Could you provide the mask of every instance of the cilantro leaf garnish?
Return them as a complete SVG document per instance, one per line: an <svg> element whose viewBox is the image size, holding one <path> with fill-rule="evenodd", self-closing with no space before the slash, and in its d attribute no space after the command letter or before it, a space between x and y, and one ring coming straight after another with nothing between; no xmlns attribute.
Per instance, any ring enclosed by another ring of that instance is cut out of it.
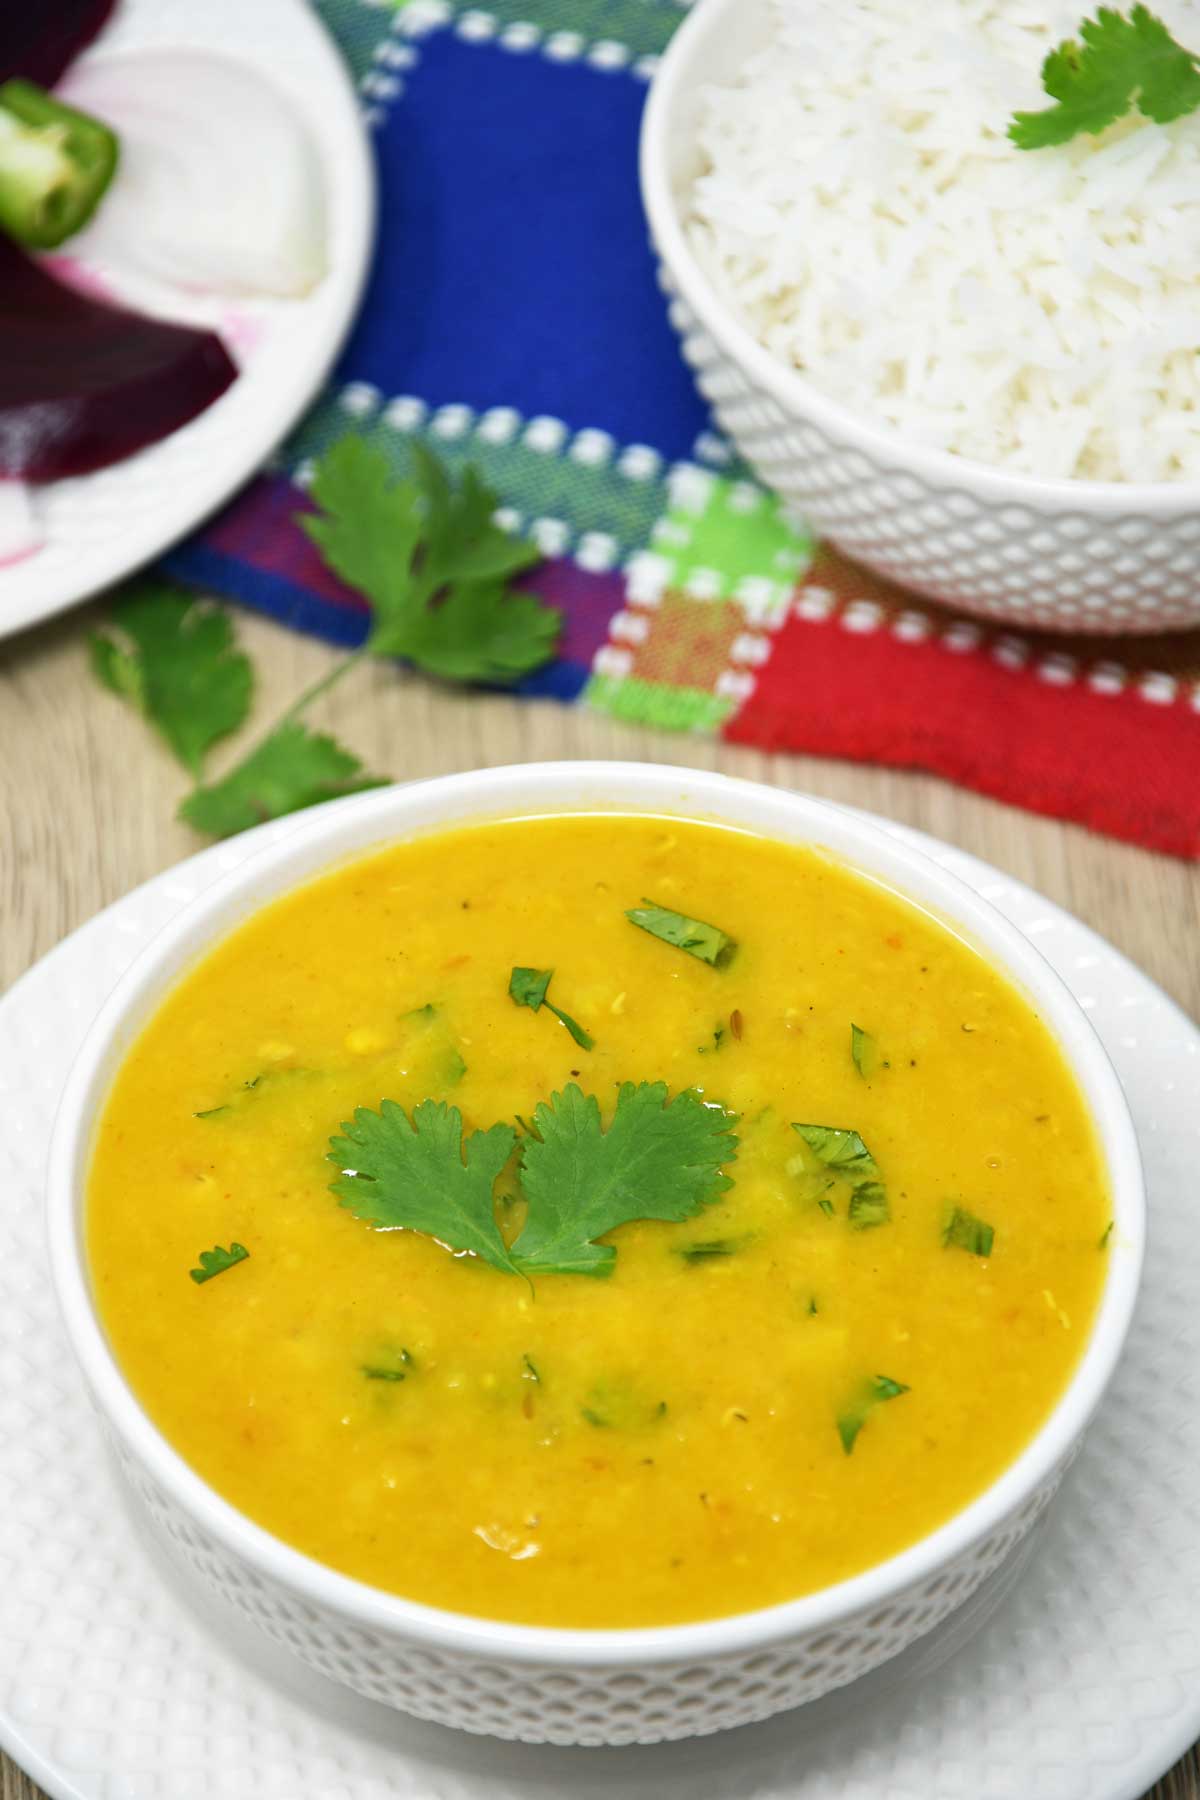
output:
<svg viewBox="0 0 1200 1800"><path fill-rule="evenodd" d="M848 1455L852 1453L857 1438L872 1410L880 1403L891 1400L910 1391L908 1386L885 1375L876 1375L868 1381L837 1419L836 1423L844 1451Z"/></svg>
<svg viewBox="0 0 1200 1800"><path fill-rule="evenodd" d="M554 971L514 967L510 975L509 994L517 1005L529 1007L536 1014L544 1004L566 1029L576 1044L587 1050L594 1049L594 1038L569 1015L545 997Z"/></svg>
<svg viewBox="0 0 1200 1800"><path fill-rule="evenodd" d="M179 806L179 816L200 830L220 838L335 797L385 785L381 779L364 774L360 759L328 736L314 732L298 721L280 723L224 780L196 788Z"/></svg>
<svg viewBox="0 0 1200 1800"><path fill-rule="evenodd" d="M253 677L250 660L235 648L229 614L162 584L142 582L127 590L113 607L111 621L115 632L93 632L89 642L92 670L103 685L134 706L162 736L178 759L193 776L199 775L205 753L215 743L243 723L250 705Z"/></svg>
<svg viewBox="0 0 1200 1800"><path fill-rule="evenodd" d="M249 1258L250 1252L240 1243L232 1242L227 1250L218 1244L210 1250L200 1252L198 1258L199 1267L190 1269L189 1274L195 1283L202 1284Z"/></svg>
<svg viewBox="0 0 1200 1800"><path fill-rule="evenodd" d="M889 1222L891 1216L886 1191L882 1183L876 1180L863 1182L854 1188L849 1201L848 1216L850 1225L857 1229L868 1229Z"/></svg>
<svg viewBox="0 0 1200 1800"><path fill-rule="evenodd" d="M1115 1225L1115 1221L1110 1219L1107 1224L1104 1231L1099 1238L1097 1248L1102 1251L1106 1251L1109 1246Z"/></svg>
<svg viewBox="0 0 1200 1800"><path fill-rule="evenodd" d="M598 1101L573 1083L535 1108L536 1135L522 1139L521 1184L526 1206L526 1221L514 1244L506 1246L494 1216L494 1185L519 1140L512 1126L500 1123L463 1139L462 1113L443 1102L422 1101L409 1116L397 1102L384 1099L377 1113L361 1107L331 1140L328 1158L341 1172L333 1187L343 1206L369 1224L424 1232L455 1252L470 1252L507 1273L611 1274L616 1251L594 1240L638 1218L679 1221L693 1216L733 1185L721 1167L736 1158L735 1116L685 1090L669 1101L666 1083L622 1085L608 1130L604 1130Z"/></svg>
<svg viewBox="0 0 1200 1800"><path fill-rule="evenodd" d="M1200 58L1176 42L1163 22L1143 5L1135 5L1128 16L1103 6L1080 26L1080 42L1067 38L1046 56L1041 69L1042 86L1057 104L1040 111L1014 113L1007 135L1020 149L1031 150L1065 143L1081 133L1097 135L1135 107L1146 117L1163 124L1200 108Z"/></svg>
<svg viewBox="0 0 1200 1800"><path fill-rule="evenodd" d="M847 1175L860 1175L867 1179L876 1179L879 1174L878 1168L864 1141L857 1132L849 1129L794 1122L791 1129L797 1132L819 1160L827 1166Z"/></svg>
<svg viewBox="0 0 1200 1800"><path fill-rule="evenodd" d="M868 1081L872 1079L880 1067L881 1059L878 1044L873 1035L853 1023L850 1027L850 1053L852 1062L862 1078Z"/></svg>
<svg viewBox="0 0 1200 1800"><path fill-rule="evenodd" d="M732 1256L741 1248L745 1240L737 1238L718 1239L694 1241L677 1248L676 1253L682 1261L690 1265Z"/></svg>
<svg viewBox="0 0 1200 1800"><path fill-rule="evenodd" d="M519 1273L498 1229L493 1212L493 1186L514 1148L517 1133L505 1123L472 1133L464 1142L462 1115L458 1108L427 1099L416 1105L410 1118L400 1104L385 1098L377 1112L361 1107L330 1141L329 1160L342 1171L340 1179L331 1185L343 1206L361 1220L386 1229L405 1228L429 1235L454 1251L468 1251L507 1273Z"/></svg>
<svg viewBox="0 0 1200 1800"><path fill-rule="evenodd" d="M716 967L726 967L737 950L737 942L715 926L660 906L649 900L644 900L642 907L627 910L625 916L635 925L666 943L684 950L698 959Z"/></svg>
<svg viewBox="0 0 1200 1800"><path fill-rule="evenodd" d="M358 436L347 436L332 446L318 464L309 492L321 511L298 518L333 570L368 599L375 614L366 647L372 655L404 658L444 680L510 683L540 666L552 655L560 626L560 614L531 596L508 593L511 576L539 560L537 549L509 536L492 522L497 499L469 469L455 490L439 463L425 450L417 455L415 478L395 481L385 454Z"/></svg>
<svg viewBox="0 0 1200 1800"><path fill-rule="evenodd" d="M396 1384L404 1382L416 1366L415 1359L406 1347L401 1346L396 1350L388 1350L381 1359L360 1365L360 1371L366 1379Z"/></svg>
<svg viewBox="0 0 1200 1800"><path fill-rule="evenodd" d="M955 1204L943 1230L942 1237L943 1247L958 1247L980 1257L987 1257L991 1255L994 1239L994 1228L962 1207Z"/></svg>
<svg viewBox="0 0 1200 1800"><path fill-rule="evenodd" d="M540 559L538 551L494 524L497 499L469 466L455 485L430 451L414 446L412 474L397 481L381 448L349 435L318 460L311 490L317 509L298 520L333 569L363 595L374 613L365 644L330 667L297 698L279 721L220 782L202 784L204 757L215 742L244 722L253 678L249 660L235 647L229 614L169 588L141 585L115 604L112 633L94 635L90 646L96 679L138 709L159 730L197 783L178 815L201 831L220 837L333 797L377 784L353 752L301 722L313 703L367 657L402 657L426 673L447 680L510 684L553 658L561 615L536 597L509 591L511 577Z"/></svg>
<svg viewBox="0 0 1200 1800"><path fill-rule="evenodd" d="M785 1164L788 1174L800 1179L803 1190L811 1196L814 1185L828 1171L819 1192L824 1193L836 1178L851 1187L847 1212L849 1225L861 1231L887 1223L891 1216L887 1194L879 1168L861 1136L851 1129L793 1122L793 1127L807 1148ZM835 1210L832 1200L819 1197L816 1204L831 1217Z"/></svg>
<svg viewBox="0 0 1200 1800"><path fill-rule="evenodd" d="M598 1101L573 1083L535 1108L534 1123L541 1136L524 1140L521 1179L529 1210L525 1226L513 1247L513 1256L523 1271L609 1275L612 1271L616 1251L594 1241L626 1222L643 1219L679 1221L693 1216L733 1186L721 1167L736 1158L735 1116L685 1090L669 1101L666 1083L622 1084L608 1130L603 1129Z"/></svg>

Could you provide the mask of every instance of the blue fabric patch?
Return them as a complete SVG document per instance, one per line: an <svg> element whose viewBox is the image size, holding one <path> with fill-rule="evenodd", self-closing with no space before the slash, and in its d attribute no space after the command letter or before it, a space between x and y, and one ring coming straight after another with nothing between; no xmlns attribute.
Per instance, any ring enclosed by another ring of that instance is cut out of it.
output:
<svg viewBox="0 0 1200 1800"><path fill-rule="evenodd" d="M647 442L671 459L689 456L708 418L669 324L655 277L637 185L637 138L645 86L628 75L462 41L448 30L422 40L417 64L379 133L382 203L378 253L364 308L339 364L339 380L369 380L387 395L413 394L430 405L512 406L527 418L546 413L577 428L607 429L620 443Z"/></svg>
<svg viewBox="0 0 1200 1800"><path fill-rule="evenodd" d="M187 585L231 596L289 626L348 648L359 646L367 634L369 616L324 598L286 579L216 550L197 537L178 546L160 561L162 572ZM589 666L561 657L503 691L570 702L578 696L590 676Z"/></svg>

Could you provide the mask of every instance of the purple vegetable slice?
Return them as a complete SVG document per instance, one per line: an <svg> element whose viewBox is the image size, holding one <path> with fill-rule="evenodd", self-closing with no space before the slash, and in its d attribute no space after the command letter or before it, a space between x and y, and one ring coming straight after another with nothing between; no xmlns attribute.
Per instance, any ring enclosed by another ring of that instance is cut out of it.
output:
<svg viewBox="0 0 1200 1800"><path fill-rule="evenodd" d="M47 87L52 87L73 60L101 30L112 13L114 0L0 0L0 81L19 76Z"/></svg>
<svg viewBox="0 0 1200 1800"><path fill-rule="evenodd" d="M120 460L168 435L209 406L233 382L237 371L219 338L212 332L162 322L87 297L55 281L11 243L0 238L0 477L45 481L86 473Z"/></svg>

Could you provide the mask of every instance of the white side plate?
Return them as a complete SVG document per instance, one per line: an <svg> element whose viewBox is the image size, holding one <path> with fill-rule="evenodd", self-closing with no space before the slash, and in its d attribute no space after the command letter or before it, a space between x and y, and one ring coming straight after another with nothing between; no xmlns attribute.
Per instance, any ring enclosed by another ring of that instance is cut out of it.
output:
<svg viewBox="0 0 1200 1800"><path fill-rule="evenodd" d="M304 299L258 304L252 312L253 341L233 350L242 370L230 388L206 411L159 443L105 470L36 487L32 493L41 548L0 570L0 638L75 604L140 567L207 517L257 470L320 389L356 311L372 249L375 212L374 170L353 86L340 52L302 0L120 0L113 20L86 55L96 57L132 49L197 47L242 60L290 97L312 133L324 179L329 235L329 273ZM197 308L183 301L175 317L195 321ZM119 295L138 305L137 288L123 283Z"/></svg>
<svg viewBox="0 0 1200 1800"><path fill-rule="evenodd" d="M58 1800L465 1800L914 1800L1136 1800L1200 1732L1200 1303L1200 1215L1194 1174L1200 1161L1200 1032L1135 968L1069 916L983 863L894 827L964 878L1037 942L1091 1015L1125 1083L1144 1151L1152 1227L1142 1297L1121 1369L1025 1567L1005 1568L970 1610L873 1675L804 1709L737 1732L645 1749L569 1751L499 1743L420 1724L329 1685L185 1591L156 1559L115 1475L60 1327L45 1265L41 1201L46 1147L61 1085L94 1012L151 935L204 887L295 821L283 821L201 853L112 906L50 954L0 1002L0 1636L0 1742Z"/></svg>

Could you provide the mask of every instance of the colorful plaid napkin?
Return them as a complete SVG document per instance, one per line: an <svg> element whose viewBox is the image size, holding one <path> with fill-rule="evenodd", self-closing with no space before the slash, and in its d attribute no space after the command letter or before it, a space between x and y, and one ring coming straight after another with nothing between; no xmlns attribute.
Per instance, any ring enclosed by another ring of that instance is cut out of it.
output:
<svg viewBox="0 0 1200 1800"><path fill-rule="evenodd" d="M648 79L682 11L676 0L494 0L485 10L440 0L320 0L318 9L349 59L377 145L381 174L381 241L364 306L331 386L264 474L220 516L166 559L170 573L344 644L363 636L364 609L322 565L295 521L311 459L347 430L366 433L404 470L414 440L426 439L451 466L473 461L501 496L506 517L546 554L532 584L564 610L561 656L519 691L578 703L625 720L745 743L927 769L1008 801L1183 856L1200 857L1200 636L1114 641L1025 638L965 621L864 574L791 524L714 429L677 348L647 243L636 178L637 131Z"/></svg>

